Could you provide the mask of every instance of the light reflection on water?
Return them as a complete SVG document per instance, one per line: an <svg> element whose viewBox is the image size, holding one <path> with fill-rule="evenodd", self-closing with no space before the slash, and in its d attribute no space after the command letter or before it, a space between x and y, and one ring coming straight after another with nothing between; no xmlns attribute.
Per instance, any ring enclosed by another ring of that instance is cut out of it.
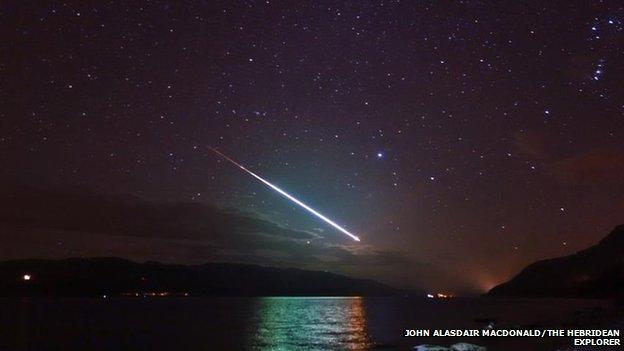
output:
<svg viewBox="0 0 624 351"><path fill-rule="evenodd" d="M304 298L298 297L268 297L257 299L255 326L248 340L248 344L252 350L291 350L296 349L317 350L368 350L372 348L372 343L368 334L367 322L363 299L359 297Z"/></svg>
<svg viewBox="0 0 624 351"><path fill-rule="evenodd" d="M587 320L597 322L601 315L595 313L615 313L610 301L550 299L484 299L480 298L440 300L417 298L288 297L278 298L125 298L95 299L84 298L58 299L44 298L22 299L8 298L0 299L0 350L22 351L45 350L84 351L131 351L140 350L167 351L188 350L192 351L283 350L411 350L415 345L424 344L450 345L459 342L469 342L488 347L488 351L551 351L570 341L564 339L504 338L408 338L402 337L404 329L470 329L484 327L479 321L485 317L497 319L497 327L540 325L550 329L573 325L586 325Z"/></svg>

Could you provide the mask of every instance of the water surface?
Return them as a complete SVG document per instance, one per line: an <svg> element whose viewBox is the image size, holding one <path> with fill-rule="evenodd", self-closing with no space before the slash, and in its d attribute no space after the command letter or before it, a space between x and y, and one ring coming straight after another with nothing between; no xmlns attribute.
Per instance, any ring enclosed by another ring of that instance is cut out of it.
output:
<svg viewBox="0 0 624 351"><path fill-rule="evenodd" d="M181 298L119 298L97 299L68 298L58 299L0 299L0 350L152 350L156 351L187 350L409 350L416 345L426 343L449 345L455 342L464 341L486 346L491 350L550 350L567 343L567 339L535 342L525 339L461 339L403 338L404 329L463 328L482 328L484 319L495 319L499 327L514 327L543 328L566 325L577 326L601 322L601 317L611 309L610 304L604 301L558 300L465 299L437 300L409 298L307 297L223 298Z"/></svg>

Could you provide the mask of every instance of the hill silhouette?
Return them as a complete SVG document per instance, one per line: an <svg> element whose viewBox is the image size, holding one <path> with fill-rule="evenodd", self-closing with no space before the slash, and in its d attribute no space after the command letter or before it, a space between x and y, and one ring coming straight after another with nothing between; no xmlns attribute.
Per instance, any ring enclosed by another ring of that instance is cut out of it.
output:
<svg viewBox="0 0 624 351"><path fill-rule="evenodd" d="M491 289L487 294L491 296L555 297L607 298L624 296L624 225L619 225L597 244L580 252L567 256L539 261L528 266L510 280Z"/></svg>
<svg viewBox="0 0 624 351"><path fill-rule="evenodd" d="M202 296L372 296L396 295L401 291L371 280L356 279L331 273L296 269L284 269L232 263L212 263L200 265L173 265L154 262L138 263L119 258L73 258L60 260L47 260L31 259L0 262L0 296L109 296L122 295L141 296L147 294L162 294Z"/></svg>

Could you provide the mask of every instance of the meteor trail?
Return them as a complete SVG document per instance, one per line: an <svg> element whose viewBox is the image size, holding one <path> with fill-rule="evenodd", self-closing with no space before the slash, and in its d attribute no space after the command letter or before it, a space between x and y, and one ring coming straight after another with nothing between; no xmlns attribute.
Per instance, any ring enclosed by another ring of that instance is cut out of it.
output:
<svg viewBox="0 0 624 351"><path fill-rule="evenodd" d="M216 149L210 147L211 150L226 160L230 162L249 174L280 194L308 211L332 226L351 238L356 241L360 241L359 237L351 233L320 213L305 204L289 194L288 193L247 169L242 165L227 156Z"/></svg>

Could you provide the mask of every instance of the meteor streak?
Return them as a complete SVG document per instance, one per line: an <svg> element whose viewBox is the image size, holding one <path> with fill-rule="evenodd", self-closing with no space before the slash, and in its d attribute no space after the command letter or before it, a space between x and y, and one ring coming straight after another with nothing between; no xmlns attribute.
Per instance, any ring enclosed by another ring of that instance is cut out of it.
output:
<svg viewBox="0 0 624 351"><path fill-rule="evenodd" d="M356 241L360 241L359 237L351 233L320 213L305 204L278 187L272 184L258 175L245 168L245 167L214 148L210 147L211 150L221 157L235 165L260 181L283 196L300 206L324 221L351 238Z"/></svg>

